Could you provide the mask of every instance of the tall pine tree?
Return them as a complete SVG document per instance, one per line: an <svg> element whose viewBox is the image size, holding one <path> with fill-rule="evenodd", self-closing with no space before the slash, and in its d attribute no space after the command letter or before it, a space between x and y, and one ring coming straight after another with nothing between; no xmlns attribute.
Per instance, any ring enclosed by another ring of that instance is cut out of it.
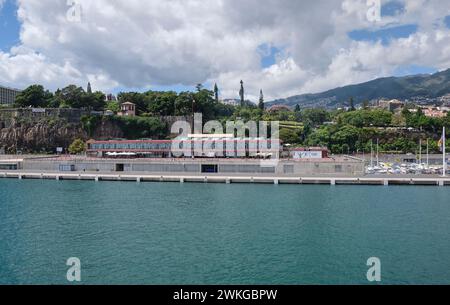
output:
<svg viewBox="0 0 450 305"><path fill-rule="evenodd" d="M355 108L354 101L353 97L350 97L349 104L349 111L353 111L357 110Z"/></svg>
<svg viewBox="0 0 450 305"><path fill-rule="evenodd" d="M219 102L219 90L216 82L214 86L214 91L215 101L218 102Z"/></svg>
<svg viewBox="0 0 450 305"><path fill-rule="evenodd" d="M244 107L245 103L245 96L244 83L241 79L241 86L239 94L240 95L240 99L241 107Z"/></svg>
<svg viewBox="0 0 450 305"><path fill-rule="evenodd" d="M264 102L264 98L263 91L261 88L260 93L259 103L258 105L259 109L264 111L265 107Z"/></svg>

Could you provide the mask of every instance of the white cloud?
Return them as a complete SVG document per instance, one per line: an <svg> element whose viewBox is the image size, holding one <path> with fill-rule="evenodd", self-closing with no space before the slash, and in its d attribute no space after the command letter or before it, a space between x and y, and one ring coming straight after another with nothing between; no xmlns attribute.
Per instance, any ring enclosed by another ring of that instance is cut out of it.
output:
<svg viewBox="0 0 450 305"><path fill-rule="evenodd" d="M91 80L95 89L110 90L116 87L137 87L181 85L218 82L224 97L237 98L241 78L245 81L248 98L257 99L260 87L264 90L267 100L301 93L314 92L392 74L398 66L414 64L444 69L450 67L450 30L437 22L449 13L446 4L437 0L408 0L405 7L406 13L399 16L385 17L376 25L366 19L367 7L365 0L318 0L311 2L292 0L170 0L95 0L78 0L82 8L81 22L69 22L66 15L69 8L63 0L18 0L18 15L22 25L20 37L22 44L8 52L0 53L0 83L20 87L39 82L53 89L72 83L84 85ZM378 29L388 25L397 25L417 23L420 31L408 38L395 40L387 46L374 42L353 42L347 37L348 32L357 29ZM258 49L262 44L270 44L284 49L272 67L262 69L260 62L262 54Z"/></svg>

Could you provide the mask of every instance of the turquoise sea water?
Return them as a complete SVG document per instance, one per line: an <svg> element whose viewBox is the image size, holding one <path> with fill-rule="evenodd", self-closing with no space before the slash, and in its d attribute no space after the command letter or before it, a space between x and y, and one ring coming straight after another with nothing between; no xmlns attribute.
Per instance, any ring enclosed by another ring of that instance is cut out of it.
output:
<svg viewBox="0 0 450 305"><path fill-rule="evenodd" d="M450 188L425 187L299 186L151 183L136 183L20 180L0 180L0 284L66 284L66 260L70 257L80 257L82 268L82 283L87 284L337 284L366 283L367 259L374 256L381 259L383 284L413 283L418 284L450 284Z"/></svg>

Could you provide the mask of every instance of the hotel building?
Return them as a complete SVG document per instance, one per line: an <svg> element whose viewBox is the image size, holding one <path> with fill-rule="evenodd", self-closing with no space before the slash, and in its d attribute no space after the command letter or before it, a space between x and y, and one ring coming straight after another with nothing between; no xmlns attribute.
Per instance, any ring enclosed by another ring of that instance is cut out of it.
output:
<svg viewBox="0 0 450 305"><path fill-rule="evenodd" d="M14 104L16 96L20 93L20 90L16 89L9 88L0 86L0 104L4 104L9 105Z"/></svg>

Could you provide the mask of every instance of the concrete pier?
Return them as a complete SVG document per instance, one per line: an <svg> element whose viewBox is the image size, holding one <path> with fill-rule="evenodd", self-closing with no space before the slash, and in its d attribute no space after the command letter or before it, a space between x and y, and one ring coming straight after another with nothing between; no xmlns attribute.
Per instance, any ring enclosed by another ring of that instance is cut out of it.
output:
<svg viewBox="0 0 450 305"><path fill-rule="evenodd" d="M208 175L154 175L141 173L122 175L111 173L75 173L53 172L44 173L40 172L5 171L0 173L0 178L9 179L36 179L67 180L100 181L125 181L146 182L174 182L183 183L187 182L198 183L222 183L226 184L243 183L266 184L272 184L276 185L281 184L314 185L316 184L329 185L379 185L383 186L398 185L413 185L436 186L442 187L446 186L450 186L450 177L446 178L440 177L419 177L415 178L398 176L386 177L373 177L369 176L357 177L299 177L257 176L244 176L238 175L234 176Z"/></svg>

